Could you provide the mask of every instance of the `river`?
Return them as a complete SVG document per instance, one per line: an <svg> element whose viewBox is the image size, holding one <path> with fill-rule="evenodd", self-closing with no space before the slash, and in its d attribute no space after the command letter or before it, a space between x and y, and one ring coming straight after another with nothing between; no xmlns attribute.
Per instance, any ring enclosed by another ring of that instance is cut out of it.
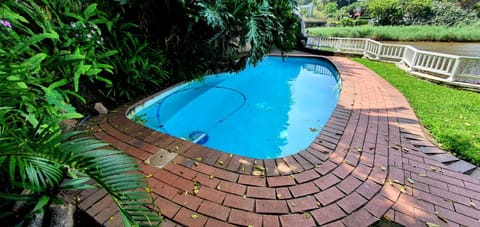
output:
<svg viewBox="0 0 480 227"><path fill-rule="evenodd" d="M422 50L431 51L456 55L467 56L480 57L480 42L388 42L382 41L388 43L393 43L397 44L410 45L418 49Z"/></svg>

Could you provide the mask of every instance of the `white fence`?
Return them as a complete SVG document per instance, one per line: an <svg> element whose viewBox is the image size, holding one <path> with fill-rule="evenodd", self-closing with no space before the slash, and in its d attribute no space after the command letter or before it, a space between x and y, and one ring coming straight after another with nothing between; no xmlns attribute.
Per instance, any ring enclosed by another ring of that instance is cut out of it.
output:
<svg viewBox="0 0 480 227"><path fill-rule="evenodd" d="M306 48L331 50L346 53L362 54L364 56L373 59L400 62L409 68L409 70L428 74L452 82L465 82L475 84L480 84L480 57L472 57L460 56L420 50L408 45L386 44L369 39L359 38L346 38L324 37L308 37L306 45Z"/></svg>

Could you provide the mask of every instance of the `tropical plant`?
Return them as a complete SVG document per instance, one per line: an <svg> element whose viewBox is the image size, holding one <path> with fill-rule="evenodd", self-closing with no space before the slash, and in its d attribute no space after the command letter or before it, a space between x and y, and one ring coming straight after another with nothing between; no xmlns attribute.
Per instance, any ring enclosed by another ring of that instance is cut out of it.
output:
<svg viewBox="0 0 480 227"><path fill-rule="evenodd" d="M137 172L138 168L134 160L122 152L109 148L107 144L88 137L77 131L62 133L61 123L65 120L82 117L69 102L69 96L81 97L72 89L80 86L80 75L90 79L104 81L99 74L110 70L111 66L99 62L100 56L92 60L88 56L103 53L107 58L109 51L98 46L97 39L92 41L89 37L71 38L72 30L67 29L63 30L57 16L58 11L52 12L52 1L43 1L23 0L0 4L0 101L0 197L0 218L4 225L23 224L35 215L44 212L48 204L60 202L57 196L61 190L72 190L94 188L86 182L92 178L99 187L103 188L110 194L117 205L126 225L155 225L161 220L153 205L145 178ZM80 21L74 25L67 23L73 30L76 26L88 28L91 36L100 35L100 30L95 29L96 22L81 22L80 18L88 17L95 9L97 5L88 5L83 10L81 16L70 15ZM69 74L74 73L73 79Z"/></svg>
<svg viewBox="0 0 480 227"><path fill-rule="evenodd" d="M210 71L222 70L233 71L241 69L246 65L247 61L255 63L261 60L275 45L279 48L284 49L290 48L296 44L299 27L298 18L293 14L297 2L293 0L284 1L250 0L220 0L216 1L210 0L191 0L157 1L153 0L139 1L130 0L130 10L139 14L141 28L150 39L159 43L169 62L166 68L170 73L173 80L180 81L199 77Z"/></svg>
<svg viewBox="0 0 480 227"><path fill-rule="evenodd" d="M378 24L383 25L397 25L402 21L403 13L402 7L399 4L399 0L367 0L367 6L368 10L371 16L378 19Z"/></svg>

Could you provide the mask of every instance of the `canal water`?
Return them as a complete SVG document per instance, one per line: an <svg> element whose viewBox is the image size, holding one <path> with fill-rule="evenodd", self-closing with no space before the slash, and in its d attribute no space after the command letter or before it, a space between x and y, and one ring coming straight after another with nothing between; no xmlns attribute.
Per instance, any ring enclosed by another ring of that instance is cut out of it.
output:
<svg viewBox="0 0 480 227"><path fill-rule="evenodd" d="M458 55L465 56L480 57L480 42L422 42L384 42L387 43L392 43L412 46L420 50L432 51L437 52Z"/></svg>

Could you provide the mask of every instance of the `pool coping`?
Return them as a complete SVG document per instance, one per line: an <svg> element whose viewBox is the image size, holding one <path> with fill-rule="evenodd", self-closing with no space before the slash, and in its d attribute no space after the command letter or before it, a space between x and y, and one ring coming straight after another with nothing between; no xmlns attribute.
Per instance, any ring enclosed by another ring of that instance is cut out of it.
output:
<svg viewBox="0 0 480 227"><path fill-rule="evenodd" d="M342 57L327 57L340 71L343 86L337 107L329 120L312 145L302 153L277 159L256 160L217 151L160 133L134 123L125 117L126 111L133 103L122 106L105 116L98 116L88 122L88 127L95 137L112 144L117 148L123 150L135 159L148 180L157 204L166 220L162 226L230 226L234 225L273 226L317 226L321 225L344 226L368 226L380 219L385 218L407 226L424 226L428 222L440 225L478 225L480 199L480 180L475 178L479 172L477 168L460 161L437 147L429 141L410 106L403 95L376 74L357 63ZM79 195L82 199L79 206L104 226L117 226L121 224L121 218L111 199L101 190L86 190ZM146 165L142 162L160 149L167 149L180 155L162 169ZM293 52L289 55L318 56L300 52ZM264 177L253 173L259 170L265 171ZM452 167L445 164L458 163ZM198 218L192 218L191 214L196 214Z"/></svg>
<svg viewBox="0 0 480 227"><path fill-rule="evenodd" d="M350 112L337 104L329 119L309 146L297 153L278 158L264 159L258 159L230 153L207 147L173 136L166 135L176 140L174 147L170 146L165 147L167 150L197 161L220 168L231 171L237 171L241 168L239 173L249 174L249 169L255 168L254 166L242 171L243 167L228 165L228 158L245 162L257 162L268 160L268 166L266 172L270 175L284 175L288 173L283 174L273 173L268 170L275 169L272 163L281 163L286 159L287 165L295 167L295 173L302 170L307 170L312 168L326 160L328 156L335 148L334 144L337 144L343 133L339 132L344 130L348 120ZM127 105L126 111L118 110L120 112L124 112L126 118L137 106L143 105L150 100L161 94L170 90L183 83L179 83L140 100ZM334 68L337 72L341 80L337 67L327 58L320 56L307 56L328 61ZM292 157L306 164L302 168L291 160ZM144 127L149 130L141 129L152 134L161 133L142 125ZM313 165L307 165L303 159L307 159L314 161ZM190 150L202 150L206 152L185 152ZM281 56L283 54L273 53L268 56ZM302 55L289 55L295 57L302 57ZM131 124L125 124L129 127L135 127ZM304 169L306 166L310 166L308 169ZM180 149L182 147L188 149ZM132 121L133 124L138 124Z"/></svg>

